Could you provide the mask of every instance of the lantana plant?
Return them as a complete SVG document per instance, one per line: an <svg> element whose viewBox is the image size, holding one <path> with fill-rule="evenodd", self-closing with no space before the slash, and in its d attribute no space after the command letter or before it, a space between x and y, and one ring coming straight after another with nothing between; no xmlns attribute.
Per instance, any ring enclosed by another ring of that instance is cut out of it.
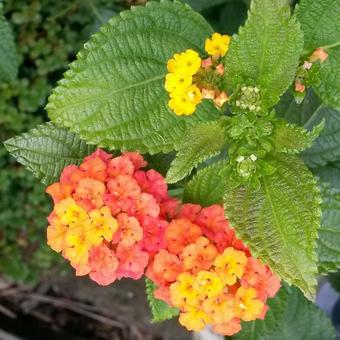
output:
<svg viewBox="0 0 340 340"><path fill-rule="evenodd" d="M311 302L315 299L318 276L340 269L340 254L339 205L339 184L331 180L327 165L339 161L340 55L340 2L303 0L294 9L284 0L252 0L246 23L235 36L229 36L215 32L200 14L181 2L163 0L132 8L111 19L86 44L50 96L46 109L51 121L5 142L8 151L45 183L55 206L48 217L47 244L70 263L77 276L87 275L99 285L109 285L122 278L146 279L146 290L155 322L178 316L181 324L189 330L198 331L208 326L215 332L240 339L270 339L283 332L290 339L332 339L335 335L329 321ZM161 175L164 161L166 176Z"/></svg>

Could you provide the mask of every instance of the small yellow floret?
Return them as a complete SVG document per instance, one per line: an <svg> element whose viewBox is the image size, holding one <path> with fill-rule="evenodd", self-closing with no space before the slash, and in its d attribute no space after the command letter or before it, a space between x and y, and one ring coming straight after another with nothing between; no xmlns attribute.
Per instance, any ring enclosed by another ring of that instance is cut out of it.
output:
<svg viewBox="0 0 340 340"><path fill-rule="evenodd" d="M244 252L236 250L231 247L229 247L224 250L224 252L216 258L214 262L215 270L220 276L224 284L231 285L236 284L237 278L241 278L244 272L244 269L247 262L247 258Z"/></svg>
<svg viewBox="0 0 340 340"><path fill-rule="evenodd" d="M64 248L65 244L65 236L68 229L68 227L64 226L58 219L54 219L53 224L49 225L47 229L47 243L53 250L57 252L61 252Z"/></svg>
<svg viewBox="0 0 340 340"><path fill-rule="evenodd" d="M176 53L173 57L174 58L169 59L167 65L168 71L172 73L192 76L193 75L198 71L201 65L201 58L200 58L198 53L193 50L189 49L186 50L186 51L179 54Z"/></svg>
<svg viewBox="0 0 340 340"><path fill-rule="evenodd" d="M230 36L226 35L222 35L218 33L214 33L211 38L206 39L205 45L205 49L208 54L217 57L223 56L227 53L229 46L230 40Z"/></svg>
<svg viewBox="0 0 340 340"><path fill-rule="evenodd" d="M94 245L98 245L103 241L101 240L95 244L93 243L94 239L92 238L91 231L91 225L90 220L80 222L76 223L69 228L65 236L65 242L67 247L64 251L64 256L68 259L74 264L80 265L85 264L88 262L89 249Z"/></svg>
<svg viewBox="0 0 340 340"><path fill-rule="evenodd" d="M54 210L61 223L65 225L69 225L88 219L88 216L86 211L76 203L74 199L70 198L66 198L55 205Z"/></svg>
<svg viewBox="0 0 340 340"><path fill-rule="evenodd" d="M103 238L108 242L112 241L113 236L118 228L118 223L116 219L112 217L110 209L106 206L99 209L93 210L89 213L91 220L88 231L88 238L94 243L92 244L97 244L102 242Z"/></svg>
<svg viewBox="0 0 340 340"><path fill-rule="evenodd" d="M165 88L168 92L173 93L183 92L186 89L192 84L192 77L191 75L187 75L172 73L170 73L166 75Z"/></svg>
<svg viewBox="0 0 340 340"><path fill-rule="evenodd" d="M264 304L261 300L257 299L257 291L253 288L248 288L240 287L237 291L235 298L235 312L236 316L245 321L250 321L254 320L259 317L263 313Z"/></svg>
<svg viewBox="0 0 340 340"><path fill-rule="evenodd" d="M189 306L197 306L199 303L198 294L193 287L194 276L188 273L182 273L177 277L177 282L173 283L170 287L170 291L171 301L174 306L181 308L186 308Z"/></svg>
<svg viewBox="0 0 340 340"><path fill-rule="evenodd" d="M216 297L208 299L203 302L203 311L209 315L212 319L213 323L218 324L229 322L235 315L234 299L232 294L228 294L222 293Z"/></svg>
<svg viewBox="0 0 340 340"><path fill-rule="evenodd" d="M196 85L192 85L182 93L170 93L171 97L169 103L169 107L174 111L176 115L189 115L193 113L196 109L197 104L199 104L201 100L201 93L200 91Z"/></svg>
<svg viewBox="0 0 340 340"><path fill-rule="evenodd" d="M222 281L218 275L216 273L208 271L200 271L196 276L193 283L193 286L196 291L201 299L210 298L218 296L222 291L223 289L223 285Z"/></svg>
<svg viewBox="0 0 340 340"><path fill-rule="evenodd" d="M185 313L181 313L179 317L179 321L181 325L185 327L190 331L199 331L205 328L205 326L211 322L211 318L205 313L201 310L197 309L193 307L190 307Z"/></svg>

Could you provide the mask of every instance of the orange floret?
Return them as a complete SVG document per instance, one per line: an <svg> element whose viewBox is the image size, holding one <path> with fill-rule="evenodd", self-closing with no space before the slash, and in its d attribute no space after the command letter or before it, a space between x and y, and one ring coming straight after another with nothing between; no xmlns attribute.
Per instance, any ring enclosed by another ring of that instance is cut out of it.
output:
<svg viewBox="0 0 340 340"><path fill-rule="evenodd" d="M179 274L183 271L182 264L178 257L175 255L170 253L166 250L162 249L155 255L153 263L153 271L156 277L160 278L167 282L175 282Z"/></svg>
<svg viewBox="0 0 340 340"><path fill-rule="evenodd" d="M122 213L117 216L118 220L119 230L119 243L124 247L130 247L132 246L143 238L143 230L138 221L135 217L131 217L124 213Z"/></svg>
<svg viewBox="0 0 340 340"><path fill-rule="evenodd" d="M240 319L236 318L233 319L226 323L216 324L214 324L212 328L214 332L227 336L231 336L239 332L241 329Z"/></svg>
<svg viewBox="0 0 340 340"><path fill-rule="evenodd" d="M80 180L78 185L73 196L77 203L82 207L88 211L100 208L104 205L103 196L105 192L105 184L100 181L90 178L85 178Z"/></svg>
<svg viewBox="0 0 340 340"><path fill-rule="evenodd" d="M212 265L215 259L218 254L218 250L207 238L203 237L199 237L196 242L186 246L180 256L183 262L184 269L190 270L195 274L202 270L208 270Z"/></svg>
<svg viewBox="0 0 340 340"><path fill-rule="evenodd" d="M171 253L176 254L181 253L186 246L196 241L198 237L202 236L202 232L200 227L190 222L190 220L183 218L179 219L175 219L169 224L165 234L165 238L167 243L168 249Z"/></svg>
<svg viewBox="0 0 340 340"><path fill-rule="evenodd" d="M90 177L94 179L96 179L100 181L105 181L107 177L107 165L105 161L100 158L102 157L97 156L96 157L90 158L86 158L79 168L85 172L86 173L86 177Z"/></svg>
<svg viewBox="0 0 340 340"><path fill-rule="evenodd" d="M263 265L258 259L252 258L248 258L248 262L245 268L244 274L241 280L241 284L246 288L252 287L256 289L258 296L259 300L265 301L269 297L273 297L278 291L280 287L280 279L275 275L271 271L267 266Z"/></svg>
<svg viewBox="0 0 340 340"><path fill-rule="evenodd" d="M89 264L91 268L89 275L91 279L101 285L107 285L113 283L117 278L117 270L119 263L117 258L112 250L104 244L100 245L92 248L90 253L89 260Z"/></svg>

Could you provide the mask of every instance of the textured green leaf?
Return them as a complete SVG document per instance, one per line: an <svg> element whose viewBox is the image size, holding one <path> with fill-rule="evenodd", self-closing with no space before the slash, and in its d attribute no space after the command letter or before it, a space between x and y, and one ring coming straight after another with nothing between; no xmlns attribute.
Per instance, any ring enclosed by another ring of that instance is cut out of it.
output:
<svg viewBox="0 0 340 340"><path fill-rule="evenodd" d="M194 167L205 160L219 153L225 145L225 138L226 130L223 122L219 121L197 124L189 129L180 146L175 159L172 163L166 177L168 183L174 183L182 179L190 173Z"/></svg>
<svg viewBox="0 0 340 340"><path fill-rule="evenodd" d="M60 125L68 127L86 140L94 144L111 148L135 150L152 153L172 151L176 148L186 127L197 122L215 119L220 113L209 100L199 105L196 112L191 117L178 117L167 107L168 95L164 89L164 78L167 72L166 62L174 53L190 48L203 53L204 41L213 32L208 23L188 6L178 2L163 1L160 3L150 2L143 6L134 7L129 11L120 12L120 16L114 17L95 34L77 55L77 60L70 65L70 69L50 96L47 108L51 120Z"/></svg>
<svg viewBox="0 0 340 340"><path fill-rule="evenodd" d="M320 84L314 87L316 92L326 104L333 107L340 108L340 19L340 1L334 0L324 0L320 1L310 0L301 0L297 10L297 16L301 24L301 28L304 33L305 47L306 53L311 54L313 50L319 47L323 47L329 53L329 57L321 66L319 75L321 80Z"/></svg>
<svg viewBox="0 0 340 340"><path fill-rule="evenodd" d="M220 161L198 171L196 175L186 184L184 191L184 195L183 200L184 202L201 204L203 206L208 206L214 204L223 202L224 188L224 179L218 174L222 169L227 166L227 161Z"/></svg>
<svg viewBox="0 0 340 340"><path fill-rule="evenodd" d="M49 184L58 180L61 172L64 167L71 164L80 164L83 158L95 150L94 146L87 145L84 141L80 140L78 136L66 129L62 129L58 128L51 123L45 123L21 135L10 139L5 142L5 146L12 156L16 158L18 162L22 164L44 183Z"/></svg>
<svg viewBox="0 0 340 340"><path fill-rule="evenodd" d="M284 285L275 298L268 300L269 309L264 320L259 320L248 322L242 324L242 331L234 336L233 339L238 340L330 340L335 340L335 330L330 320L322 310L306 299L297 288Z"/></svg>
<svg viewBox="0 0 340 340"><path fill-rule="evenodd" d="M233 89L240 83L240 77L244 80L251 79L263 88L262 95L262 103L264 107L269 107L274 105L289 86L293 80L299 62L299 58L303 45L303 40L301 31L295 17L290 15L290 7L286 5L284 0L254 0L251 5L248 19L244 27L241 27L238 35L233 37L228 54L225 61L227 74L227 78L231 80Z"/></svg>
<svg viewBox="0 0 340 340"><path fill-rule="evenodd" d="M272 176L262 176L261 181L261 186L259 190L254 190L243 186L232 190L233 183L226 182L225 203L225 212L240 238L244 240L254 254L270 265L274 272L284 280L299 287L308 299L313 299L315 293L317 268L316 245L317 232L320 224L320 196L314 177L297 156L280 154L275 157L277 170Z"/></svg>
<svg viewBox="0 0 340 340"><path fill-rule="evenodd" d="M315 139L318 137L324 126L324 120L322 121L310 132L299 126L294 124L290 124L280 119L275 125L275 130L273 136L273 142L277 151L280 152L294 154L298 153L310 147Z"/></svg>
<svg viewBox="0 0 340 340"><path fill-rule="evenodd" d="M198 11L202 11L212 7L214 7L227 2L231 0L185 0L185 2L191 6L194 10Z"/></svg>
<svg viewBox="0 0 340 340"><path fill-rule="evenodd" d="M322 213L321 226L319 230L318 251L318 262L319 272L322 273L333 272L340 269L340 190L323 185L321 189L323 201L322 206Z"/></svg>
<svg viewBox="0 0 340 340"><path fill-rule="evenodd" d="M340 189L340 162L335 162L333 163L329 163L324 166L316 167L318 168L313 168L311 169L314 174L320 178L320 181L327 183L332 187L339 189Z"/></svg>
<svg viewBox="0 0 340 340"><path fill-rule="evenodd" d="M323 118L325 121L325 126L319 137L314 142L312 147L303 152L303 157L305 161L308 166L313 167L324 165L328 162L339 161L340 159L340 110L336 110L326 106L322 104L318 108L313 114L311 118L309 126L305 125L308 129L312 125L314 126L319 123Z"/></svg>
<svg viewBox="0 0 340 340"><path fill-rule="evenodd" d="M5 18L3 14L3 6L0 2L0 81L13 81L17 76L19 63L18 62L18 58L16 50L14 38L12 30L9 24Z"/></svg>
<svg viewBox="0 0 340 340"><path fill-rule="evenodd" d="M325 126L318 137L313 144L312 147L302 153L303 158L309 167L318 167L326 165L329 162L333 162L340 161L340 110L336 110L329 107L322 103L318 97L311 91L309 91L304 101L301 105L296 104L291 93L285 95L278 106L276 108L277 113L289 121L289 122L298 124L302 126L307 130L311 130L323 121L325 119Z"/></svg>
<svg viewBox="0 0 340 340"><path fill-rule="evenodd" d="M147 299L152 313L152 318L153 316L152 322L161 322L175 317L179 314L179 310L177 308L171 307L168 305L163 301L155 298L154 296L154 292L156 288L156 287L152 281L146 278L145 280L146 288Z"/></svg>
<svg viewBox="0 0 340 340"><path fill-rule="evenodd" d="M275 110L278 116L283 118L287 120L288 122L303 126L308 129L312 128L314 124L313 117L317 118L318 112L317 113L319 106L323 104L320 99L316 96L312 89L308 89L305 98L301 104L297 104L294 97L291 89L281 97L280 102L276 105Z"/></svg>

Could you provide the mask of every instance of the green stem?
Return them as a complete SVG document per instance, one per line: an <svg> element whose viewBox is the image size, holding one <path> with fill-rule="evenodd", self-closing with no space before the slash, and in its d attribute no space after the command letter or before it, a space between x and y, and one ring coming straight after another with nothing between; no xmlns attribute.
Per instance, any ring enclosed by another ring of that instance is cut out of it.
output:
<svg viewBox="0 0 340 340"><path fill-rule="evenodd" d="M81 0L76 0L68 6L63 10L57 13L53 16L49 17L47 20L51 21L59 18L62 17L70 11L77 7L79 5L79 1Z"/></svg>
<svg viewBox="0 0 340 340"><path fill-rule="evenodd" d="M96 7L97 6L94 6L91 0L87 0L87 2L89 6L92 10L94 14L101 23L102 24L106 23L105 22L104 18L101 15Z"/></svg>
<svg viewBox="0 0 340 340"><path fill-rule="evenodd" d="M331 44L323 46L321 47L326 50L336 47L340 45L340 41L337 42L332 44Z"/></svg>
<svg viewBox="0 0 340 340"><path fill-rule="evenodd" d="M336 42L332 44L321 46L322 49L327 50L334 48L340 45L340 41L339 41L337 42ZM303 55L310 55L312 52L310 49L309 50L305 50L303 51ZM314 50L315 50L314 48L313 52Z"/></svg>
<svg viewBox="0 0 340 340"><path fill-rule="evenodd" d="M320 104L310 117L304 125L304 127L307 131L312 125L313 121L315 121L316 118L323 107L325 105L321 104Z"/></svg>

